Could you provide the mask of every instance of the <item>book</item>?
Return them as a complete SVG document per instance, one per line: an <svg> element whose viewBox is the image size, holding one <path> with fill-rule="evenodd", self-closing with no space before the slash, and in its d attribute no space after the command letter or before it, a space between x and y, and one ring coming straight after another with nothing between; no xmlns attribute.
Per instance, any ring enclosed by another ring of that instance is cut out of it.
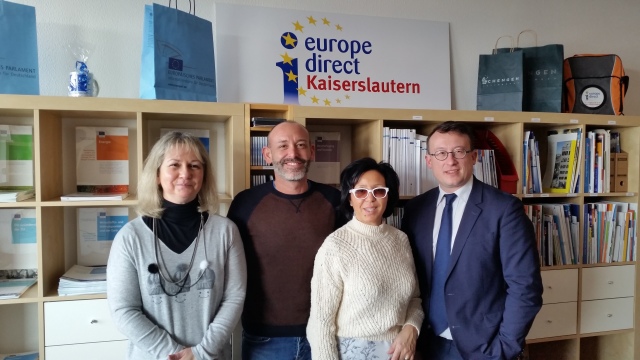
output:
<svg viewBox="0 0 640 360"><path fill-rule="evenodd" d="M128 128L124 127L76 127L76 191L80 193L129 193L129 159Z"/></svg>
<svg viewBox="0 0 640 360"><path fill-rule="evenodd" d="M280 123L284 122L287 120L283 118L260 117L257 116L251 118L251 127L273 127Z"/></svg>
<svg viewBox="0 0 640 360"><path fill-rule="evenodd" d="M17 202L26 200L35 197L35 190L32 188L24 190L0 190L0 202Z"/></svg>
<svg viewBox="0 0 640 360"><path fill-rule="evenodd" d="M75 193L63 195L60 197L62 201L112 201L123 200L127 198L129 194L125 192L126 193L99 193L81 192L79 193Z"/></svg>
<svg viewBox="0 0 640 360"><path fill-rule="evenodd" d="M568 193L572 191L572 178L574 174L574 166L577 141L577 133L568 133L566 134L554 134L548 135L548 149L547 166L543 180L543 189L545 192L558 193Z"/></svg>
<svg viewBox="0 0 640 360"><path fill-rule="evenodd" d="M37 278L26 278L24 279L0 279L0 299L13 299L18 298L28 290L32 286L37 282Z"/></svg>
<svg viewBox="0 0 640 360"><path fill-rule="evenodd" d="M38 360L39 358L39 354L36 350L36 352L26 352L11 354L0 354L0 360Z"/></svg>
<svg viewBox="0 0 640 360"><path fill-rule="evenodd" d="M596 138L596 143L595 153L597 164L596 162L595 168L597 169L595 182L597 193L606 193L610 192L610 153L611 148L610 141L611 141L610 130L600 129L595 129L594 131Z"/></svg>
<svg viewBox="0 0 640 360"><path fill-rule="evenodd" d="M36 222L36 209L0 209L0 270L9 270L14 271L33 270L38 268L37 259Z"/></svg>
<svg viewBox="0 0 640 360"><path fill-rule="evenodd" d="M341 168L340 163L340 132L310 132L311 143L315 146L315 160L311 162L308 174L308 178L314 181L327 184L339 184Z"/></svg>
<svg viewBox="0 0 640 360"><path fill-rule="evenodd" d="M110 207L106 208L77 208L77 259L79 265L88 266L105 266L107 261L113 240L116 234L129 220L128 208L124 207Z"/></svg>
<svg viewBox="0 0 640 360"><path fill-rule="evenodd" d="M579 182L580 174L582 166L579 165L580 161L582 158L582 130L579 128L575 128L571 129L565 129L563 132L566 134L576 133L576 142L574 155L574 160L572 164L572 168L569 170L572 174L571 179L571 184L569 192L574 193L579 192Z"/></svg>
<svg viewBox="0 0 640 360"><path fill-rule="evenodd" d="M251 141L250 148L250 166L270 166L263 157L262 150L267 144L267 135L256 135L250 137Z"/></svg>
<svg viewBox="0 0 640 360"><path fill-rule="evenodd" d="M33 126L9 125L0 125L0 189L5 190L19 190L32 189L34 185Z"/></svg>
<svg viewBox="0 0 640 360"><path fill-rule="evenodd" d="M197 137L198 137L208 153L209 153L210 149L210 131L207 129L198 129L176 128L160 128L160 135L162 136L169 132L175 131L184 133L188 133ZM153 147L153 144L149 145Z"/></svg>

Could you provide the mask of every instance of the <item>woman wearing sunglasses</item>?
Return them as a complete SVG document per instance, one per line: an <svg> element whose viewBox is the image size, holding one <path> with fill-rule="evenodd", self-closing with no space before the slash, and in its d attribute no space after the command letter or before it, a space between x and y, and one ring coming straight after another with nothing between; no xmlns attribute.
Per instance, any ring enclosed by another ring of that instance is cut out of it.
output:
<svg viewBox="0 0 640 360"><path fill-rule="evenodd" d="M424 315L422 308L412 253L406 234L385 223L384 218L391 215L399 197L399 177L390 165L370 158L363 158L353 162L343 170L340 177L341 193L341 209L352 220L328 236L316 255L311 286L311 311L307 329L313 359L341 359L345 360L374 359L407 360L413 358L418 334Z"/></svg>

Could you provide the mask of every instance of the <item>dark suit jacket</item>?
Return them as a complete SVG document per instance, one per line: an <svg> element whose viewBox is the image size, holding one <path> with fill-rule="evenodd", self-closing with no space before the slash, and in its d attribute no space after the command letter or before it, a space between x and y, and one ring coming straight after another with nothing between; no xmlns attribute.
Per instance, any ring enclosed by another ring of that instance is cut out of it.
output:
<svg viewBox="0 0 640 360"><path fill-rule="evenodd" d="M532 323L542 304L542 286L534 230L531 222L524 212L522 202L513 196L483 183L474 178L473 186L454 241L445 289L447 317L454 342L464 359L514 359L520 352ZM406 205L401 227L408 236L413 250L425 315L421 337L431 333L427 318L428 314L433 256L433 228L439 188L435 188L411 200Z"/></svg>

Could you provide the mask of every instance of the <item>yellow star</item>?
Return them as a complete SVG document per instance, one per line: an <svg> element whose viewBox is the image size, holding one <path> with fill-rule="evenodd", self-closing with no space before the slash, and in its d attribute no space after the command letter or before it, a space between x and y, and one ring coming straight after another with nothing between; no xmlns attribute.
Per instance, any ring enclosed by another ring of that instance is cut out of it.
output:
<svg viewBox="0 0 640 360"><path fill-rule="evenodd" d="M323 24L329 26L330 24L330 22L326 17L322 19L323 23Z"/></svg>
<svg viewBox="0 0 640 360"><path fill-rule="evenodd" d="M336 103L340 104L341 103L341 99L337 98L336 101Z"/></svg>
<svg viewBox="0 0 640 360"><path fill-rule="evenodd" d="M325 106L330 106L331 104L330 100L326 99L324 101Z"/></svg>
<svg viewBox="0 0 640 360"><path fill-rule="evenodd" d="M293 81L297 83L296 77L297 78L298 76L293 73L291 69L289 72L289 73L285 74L288 76L288 81Z"/></svg>
<svg viewBox="0 0 640 360"><path fill-rule="evenodd" d="M308 91L303 88L299 88L297 89L299 93L299 95L301 95L306 96L306 92Z"/></svg>
<svg viewBox="0 0 640 360"><path fill-rule="evenodd" d="M295 23L291 23L294 25L296 31L298 31L303 32L303 28L304 28L297 20Z"/></svg>
<svg viewBox="0 0 640 360"><path fill-rule="evenodd" d="M318 104L319 102L319 97L318 99L315 95L311 98L312 102L313 103Z"/></svg>
<svg viewBox="0 0 640 360"><path fill-rule="evenodd" d="M292 60L294 59L290 57L286 51L285 54L283 54L279 55L283 58L283 63L286 64L292 65Z"/></svg>
<svg viewBox="0 0 640 360"><path fill-rule="evenodd" d="M295 47L295 43L297 40L293 38L292 38L290 33L287 33L285 37L284 35L283 37L285 40L285 45L289 45L293 47Z"/></svg>
<svg viewBox="0 0 640 360"><path fill-rule="evenodd" d="M309 22L309 24L316 25L316 19L313 18L313 16L311 16L307 17L307 18Z"/></svg>
<svg viewBox="0 0 640 360"><path fill-rule="evenodd" d="M344 29L338 24L336 26L336 30L341 31Z"/></svg>
<svg viewBox="0 0 640 360"><path fill-rule="evenodd" d="M350 96L349 95L345 95L345 99L349 100L350 98Z"/></svg>

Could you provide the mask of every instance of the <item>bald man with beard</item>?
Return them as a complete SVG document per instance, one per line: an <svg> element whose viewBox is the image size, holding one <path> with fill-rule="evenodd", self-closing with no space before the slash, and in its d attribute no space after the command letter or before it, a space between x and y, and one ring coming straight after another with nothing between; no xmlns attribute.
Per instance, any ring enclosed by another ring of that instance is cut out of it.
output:
<svg viewBox="0 0 640 360"><path fill-rule="evenodd" d="M338 210L341 193L335 188L309 180L307 174L315 151L306 128L298 123L288 121L279 124L270 131L267 145L262 150L263 158L274 166L274 181L245 190L238 194L231 203L228 216L239 228L244 245L248 272L247 292L242 319L243 331L242 360L311 360L311 352L306 336L306 328L310 310L310 286L315 256L320 246L327 236L346 222Z"/></svg>

